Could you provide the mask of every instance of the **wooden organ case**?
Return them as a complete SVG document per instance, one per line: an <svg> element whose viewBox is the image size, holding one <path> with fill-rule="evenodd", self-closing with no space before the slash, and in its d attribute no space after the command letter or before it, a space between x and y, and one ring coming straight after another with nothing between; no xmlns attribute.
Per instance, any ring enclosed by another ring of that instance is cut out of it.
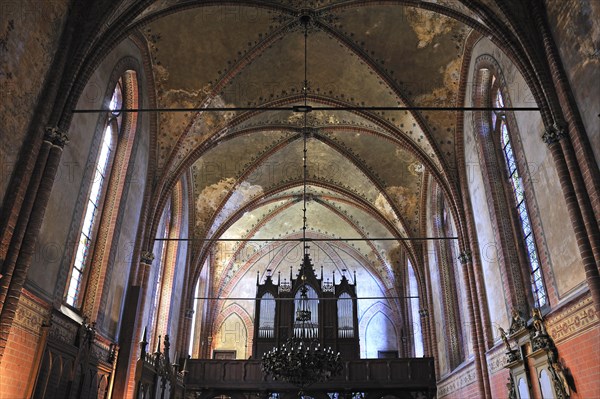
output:
<svg viewBox="0 0 600 399"><path fill-rule="evenodd" d="M257 287L253 347L253 358L261 359L263 354L280 345L293 336L301 337L302 323L295 320L296 309L299 305L302 285L306 286L309 306L311 312L311 320L304 323L305 333L308 338L318 339L321 345L325 345L340 353L343 360L359 359L359 347L356 286L356 274L352 284L343 273L339 285L335 281L335 271L331 282L323 280L323 270L321 266L321 275L318 279L308 254L305 256L295 279L290 269L290 281L281 281L280 275L276 284L269 273L261 285L257 276Z"/></svg>

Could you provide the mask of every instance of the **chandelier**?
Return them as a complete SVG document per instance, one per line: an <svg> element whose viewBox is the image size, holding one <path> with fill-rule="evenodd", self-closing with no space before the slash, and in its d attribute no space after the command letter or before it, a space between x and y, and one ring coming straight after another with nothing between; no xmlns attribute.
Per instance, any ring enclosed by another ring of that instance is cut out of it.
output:
<svg viewBox="0 0 600 399"><path fill-rule="evenodd" d="M303 286L301 290L300 307L296 313L296 321L302 323L301 333L300 337L293 337L289 339L280 347L276 347L262 356L262 368L264 372L271 375L274 380L281 380L294 384L302 389L317 382L325 382L342 371L342 365L339 352L335 353L331 348L321 346L318 339L307 337L305 323L311 319L311 311L307 309L307 289Z"/></svg>
<svg viewBox="0 0 600 399"><path fill-rule="evenodd" d="M309 134L307 126L307 113L309 109L307 98L308 85L307 74L307 47L308 25L311 19L309 14L304 11L300 17L300 24L304 26L304 81L303 86L304 108L297 107L304 110L303 139L303 235L304 255L301 267L301 279L300 296L297 306L295 321L300 324L300 332L287 340L284 344L264 354L262 358L262 369L264 373L271 375L273 379L288 382L297 386L302 390L306 387L318 382L324 382L341 373L343 368L339 352L335 352L329 347L321 346L319 340L312 335L313 328L307 328L311 320L311 311L308 305L308 298L304 272L308 267L312 267L306 243L307 173L307 138Z"/></svg>

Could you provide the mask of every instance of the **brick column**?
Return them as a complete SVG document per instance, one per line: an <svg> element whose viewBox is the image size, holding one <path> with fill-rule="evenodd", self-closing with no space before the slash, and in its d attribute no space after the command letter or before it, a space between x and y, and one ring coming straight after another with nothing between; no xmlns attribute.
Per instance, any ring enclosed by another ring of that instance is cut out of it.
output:
<svg viewBox="0 0 600 399"><path fill-rule="evenodd" d="M429 270L429 263L427 251L422 251L423 257L423 276L422 289L423 297L420 305L425 311L424 313L420 313L423 319L426 323L428 333L426 337L429 344L429 351L428 356L438 359L437 333L435 326L435 319L432 313L434 308L433 306L432 287ZM439 363L436 359L434 362L437 379L440 375L440 370Z"/></svg>
<svg viewBox="0 0 600 399"><path fill-rule="evenodd" d="M587 283L592 296L596 312L600 314L600 277L597 264L595 260L581 211L579 207L573 184L570 175L568 166L563 153L562 147L559 142L565 139L566 135L565 131L552 126L543 134L542 139L548 146L553 158L557 171L560 183L566 202L569 215L572 223L581 257L583 262Z"/></svg>
<svg viewBox="0 0 600 399"><path fill-rule="evenodd" d="M0 314L1 314L12 277L21 246L26 230L35 199L52 144L53 133L53 129L48 128L45 133L32 174L31 179L22 199L20 211L15 225L13 231L4 262L3 276L0 279Z"/></svg>
<svg viewBox="0 0 600 399"><path fill-rule="evenodd" d="M138 353L139 347L134 344L140 341L145 327L143 318L145 309L151 266L154 259L154 253L147 251L142 251L140 258L140 265L136 283L140 288L138 306L134 315L134 324L133 335L130 340L132 344L130 350L121 367L126 368L126 371L121 370L122 373L126 375L122 384L119 385L119 391L114 393L122 397L129 398L133 397L135 385L135 370L138 357ZM125 339L129 339L127 336Z"/></svg>
<svg viewBox="0 0 600 399"><path fill-rule="evenodd" d="M488 302L487 303L486 288L479 253L479 246L470 197L468 195L468 188L463 191L463 201L464 207L463 216L466 226L465 234L470 245L470 249L464 252L470 254L470 263L469 268L473 269L475 284L474 292L476 292L477 303L479 308L478 316L481 324L480 329L482 333L485 348L491 348L493 345L493 340L489 324L490 320Z"/></svg>
<svg viewBox="0 0 600 399"><path fill-rule="evenodd" d="M489 377L487 367L486 352L483 335L477 327L479 319L475 316L479 314L474 279L472 269L473 268L471 252L466 251L460 254L459 259L463 268L463 276L465 287L467 294L467 308L469 313L470 325L470 331L474 352L474 361L477 377L477 382L479 386L479 392L484 397L491 397L491 393L489 383Z"/></svg>
<svg viewBox="0 0 600 399"><path fill-rule="evenodd" d="M422 307L419 312L421 328L421 332L424 349L424 356L429 357L434 357L434 354L431 348L430 337L429 320L429 313L427 307ZM425 304L420 304L423 306Z"/></svg>
<svg viewBox="0 0 600 399"><path fill-rule="evenodd" d="M32 207L31 212L21 246L14 267L14 271L10 280L0 316L0 361L1 361L21 294L35 250L35 246L42 224L45 212L59 165L63 149L68 140L66 134L55 128L47 129L45 140L49 139L51 143Z"/></svg>

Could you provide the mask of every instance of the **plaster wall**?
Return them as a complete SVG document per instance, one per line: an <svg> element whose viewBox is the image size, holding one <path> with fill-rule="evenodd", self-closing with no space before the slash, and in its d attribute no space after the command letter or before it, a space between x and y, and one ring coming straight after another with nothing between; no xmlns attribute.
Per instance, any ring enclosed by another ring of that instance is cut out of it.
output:
<svg viewBox="0 0 600 399"><path fill-rule="evenodd" d="M546 0L549 25L558 49L559 54L585 127L597 163L600 164L600 119L598 115L598 105L600 101L600 91L597 86L600 81L600 43L598 39L600 35L600 2L593 0L566 1L562 0Z"/></svg>
<svg viewBox="0 0 600 399"><path fill-rule="evenodd" d="M19 154L28 136L28 130L33 118L41 91L47 78L56 79L47 75L58 47L62 30L66 19L67 9L70 2L66 0L48 1L25 0L3 2L0 6L0 173L0 208L4 202L6 191L17 162ZM35 133L41 135L43 131Z"/></svg>
<svg viewBox="0 0 600 399"><path fill-rule="evenodd" d="M221 351L235 351L235 359L246 359L250 356L252 351L248 344L248 336L252 334L252 332L248 333L247 329L242 320L237 314L233 313L223 322L213 340L214 350Z"/></svg>
<svg viewBox="0 0 600 399"><path fill-rule="evenodd" d="M365 358L378 358L378 351L388 351L397 350L397 339L398 334L393 322L384 312L379 311L370 319L366 329L366 335L363 339L364 345Z"/></svg>

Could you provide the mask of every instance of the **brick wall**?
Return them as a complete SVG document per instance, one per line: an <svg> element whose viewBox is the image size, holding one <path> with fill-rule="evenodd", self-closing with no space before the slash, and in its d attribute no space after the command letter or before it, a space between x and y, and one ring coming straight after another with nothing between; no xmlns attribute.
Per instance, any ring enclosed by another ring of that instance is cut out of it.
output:
<svg viewBox="0 0 600 399"><path fill-rule="evenodd" d="M0 366L0 399L19 399L27 396L33 386L37 372L35 366L38 362L38 352L41 346L42 330L43 321L48 317L49 310L47 305L27 292L23 291L4 354Z"/></svg>
<svg viewBox="0 0 600 399"><path fill-rule="evenodd" d="M473 383L449 394L443 397L446 399L470 399L481 398L481 394L476 383Z"/></svg>
<svg viewBox="0 0 600 399"><path fill-rule="evenodd" d="M557 345L560 358L564 367L568 368L573 375L577 392L572 394L572 399L579 399L600 398L600 326L596 327L578 336Z"/></svg>
<svg viewBox="0 0 600 399"><path fill-rule="evenodd" d="M39 337L35 334L18 327L13 327L10 334L8 343L0 367L0 398L5 399L13 399L22 398L27 389L29 384L28 377L32 374L36 350L38 345Z"/></svg>
<svg viewBox="0 0 600 399"><path fill-rule="evenodd" d="M491 393L493 398L504 398L508 397L508 391L507 386L509 375L508 369L504 369L490 376L490 387Z"/></svg>

